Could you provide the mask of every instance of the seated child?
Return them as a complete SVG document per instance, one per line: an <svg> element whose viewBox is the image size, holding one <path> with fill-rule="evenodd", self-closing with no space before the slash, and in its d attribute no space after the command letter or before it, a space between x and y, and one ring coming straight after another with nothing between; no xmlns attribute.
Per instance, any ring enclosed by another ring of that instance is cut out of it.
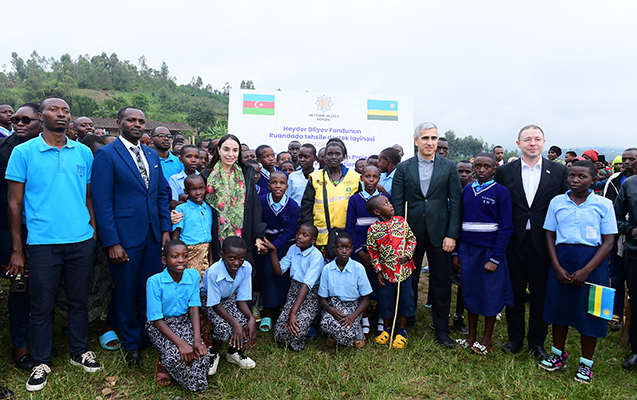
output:
<svg viewBox="0 0 637 400"><path fill-rule="evenodd" d="M372 266L371 260L367 248L367 233L370 226L377 220L377 216L372 216L367 210L367 201L372 197L376 195L382 195L377 188L380 177L380 173L378 167L371 165L367 165L362 169L361 176L361 189L349 198L348 202L346 223L345 228L348 234L351 236L354 250L352 256L353 260L362 263L367 272L367 276L372 285L373 292L370 296L370 300L378 301L377 288L378 286L376 272ZM370 331L370 325L366 309L362 319L363 332L366 336ZM382 319L379 319L377 329L382 332L384 328Z"/></svg>
<svg viewBox="0 0 637 400"><path fill-rule="evenodd" d="M370 214L377 216L378 220L370 226L367 238L367 248L374 268L377 273L379 304L379 315L384 321L385 330L374 339L380 344L386 344L390 339L396 302L398 285L400 284L400 295L398 303L399 328L391 346L397 348L404 348L407 341L407 335L405 330L407 318L415 316L415 304L414 293L411 282L411 273L416 268L412 259L416 244L415 236L404 218L394 215L394 209L388 198L377 194L367 201L367 209Z"/></svg>
<svg viewBox="0 0 637 400"><path fill-rule="evenodd" d="M287 344L293 351L300 351L304 349L306 336L313 322L317 317L320 311L318 297L319 280L324 263L323 255L314 245L319 232L314 225L302 224L297 231L295 239L295 246L291 246L284 258L279 262L276 247L266 239L264 245L269 249L273 269L276 275L280 275L288 270L292 279L285 303L275 326L275 338L277 342Z"/></svg>
<svg viewBox="0 0 637 400"><path fill-rule="evenodd" d="M597 339L606 336L608 327L606 320L588 313L590 286L586 282L603 286L609 286L609 272L605 261L612 248L615 236L618 232L613 204L609 199L594 195L591 186L598 172L591 161L578 161L573 163L568 175L569 191L552 199L549 205L544 224L547 240L547 249L553 266L549 270L543 320L553 326L553 346L549 358L541 361L539 366L548 371L555 371L566 367L568 355L565 348L569 326L575 328L581 335L581 354L578 371L573 378L578 382L589 383L592 377L593 357Z"/></svg>
<svg viewBox="0 0 637 400"><path fill-rule="evenodd" d="M357 348L362 348L366 342L361 325L361 317L363 312L369 306L369 294L373 291L364 268L360 263L349 258L353 250L352 239L348 233L342 231L339 235L334 244L336 259L324 266L321 276L318 294L320 298L319 303L323 309L321 321L321 331L328 336L326 345L333 346L336 342L345 346L353 346Z"/></svg>
<svg viewBox="0 0 637 400"><path fill-rule="evenodd" d="M199 149L192 145L186 145L182 148L180 157L178 158L185 168L177 174L171 176L169 180L169 185L171 189L171 195L170 208L174 209L177 205L185 203L188 197L184 190L184 181L187 176L194 174L198 174L198 167L200 162Z"/></svg>
<svg viewBox="0 0 637 400"><path fill-rule="evenodd" d="M266 223L265 236L276 248L279 257L283 257L294 243L296 232L298 228L299 210L298 204L285 194L288 187L288 179L285 173L278 171L271 174L268 186L270 193L260 197L262 209L262 220ZM270 257L264 250L255 258L257 273L261 279L255 278L255 287L258 281L262 289L264 313L259 327L262 332L270 331L272 324L272 317L276 309L284 304L290 285L290 276L278 276L274 273Z"/></svg>
<svg viewBox="0 0 637 400"><path fill-rule="evenodd" d="M147 319L146 327L152 343L161 354L156 363L156 380L163 387L171 384L171 377L187 390L204 392L208 387L207 374L210 363L209 354L200 334L199 307L201 305L199 293L199 274L194 270L188 268L188 251L185 243L179 240L172 240L164 245L162 261L166 266L163 272L151 276L147 281Z"/></svg>
<svg viewBox="0 0 637 400"><path fill-rule="evenodd" d="M469 316L468 338L455 340L458 347L471 349L476 354L485 355L492 350L492 334L497 315L505 306L510 307L514 305L510 278L506 256L506 249L513 230L511 209L512 205L510 193L505 187L493 181L497 163L492 153L482 153L475 157L473 167L477 180L471 184L467 183L462 192L463 219L461 236L457 246L458 255L453 257L454 266L460 269L463 301ZM481 340L477 341L477 322L480 315L485 316L484 334Z"/></svg>
<svg viewBox="0 0 637 400"><path fill-rule="evenodd" d="M210 206L203 201L206 190L206 185L202 176L193 174L188 176L184 181L185 188L188 198L186 203L178 205L175 210L180 213L183 213L183 218L177 223L173 225L172 239L180 239L187 244L189 253L189 267L198 270L202 278L206 270L210 264L210 252L212 217L212 210Z"/></svg>
<svg viewBox="0 0 637 400"><path fill-rule="evenodd" d="M256 340L256 322L247 303L252 300L252 266L245 259L247 247L245 242L241 237L231 236L224 240L220 254L221 260L215 263L205 272L203 285L201 291L202 312L213 325L210 368L208 374L212 375L216 373L220 357L219 353L222 342L229 341L230 345L227 351L226 360L244 369L250 369L256 366L255 362L243 353L244 341L248 341L249 347L253 347Z"/></svg>

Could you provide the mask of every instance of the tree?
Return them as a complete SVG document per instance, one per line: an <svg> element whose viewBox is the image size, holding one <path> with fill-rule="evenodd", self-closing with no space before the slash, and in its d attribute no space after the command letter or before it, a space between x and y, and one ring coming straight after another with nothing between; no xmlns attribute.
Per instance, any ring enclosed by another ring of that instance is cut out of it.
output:
<svg viewBox="0 0 637 400"><path fill-rule="evenodd" d="M149 108L150 103L148 99L145 95L139 93L132 96L132 103L133 107L139 108L143 111L148 111L148 106Z"/></svg>
<svg viewBox="0 0 637 400"><path fill-rule="evenodd" d="M213 106L210 102L202 101L195 102L188 111L188 114L185 121L199 133L215 126L216 119Z"/></svg>
<svg viewBox="0 0 637 400"><path fill-rule="evenodd" d="M242 80L241 85L240 83L240 88L243 89L251 90L255 90L255 88L253 83L251 80L245 81Z"/></svg>

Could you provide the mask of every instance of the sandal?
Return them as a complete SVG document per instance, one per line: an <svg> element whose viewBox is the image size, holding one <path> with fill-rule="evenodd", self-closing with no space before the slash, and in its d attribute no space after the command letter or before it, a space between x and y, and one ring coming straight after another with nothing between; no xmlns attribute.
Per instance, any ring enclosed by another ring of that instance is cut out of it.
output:
<svg viewBox="0 0 637 400"><path fill-rule="evenodd" d="M481 355L487 355L490 351L487 349L488 348L477 341L471 346L471 351L476 354Z"/></svg>
<svg viewBox="0 0 637 400"><path fill-rule="evenodd" d="M108 331L103 334L99 336L99 341L100 345L104 350L113 351L119 350L120 346L120 340L117 335L115 331L111 330L112 331ZM114 341L118 342L116 346L109 346L108 343Z"/></svg>
<svg viewBox="0 0 637 400"><path fill-rule="evenodd" d="M359 339L354 341L354 347L359 349L363 348L366 342L364 339Z"/></svg>
<svg viewBox="0 0 637 400"><path fill-rule="evenodd" d="M387 344L390 338L390 334L386 331L383 331L382 333L375 338L376 343L381 344Z"/></svg>
<svg viewBox="0 0 637 400"><path fill-rule="evenodd" d="M370 326L368 317L364 319L363 318L361 322L362 330L363 334L365 335L369 334L370 330Z"/></svg>
<svg viewBox="0 0 637 400"><path fill-rule="evenodd" d="M172 384L172 379L170 375L166 370L164 366L160 363L158 359L155 360L156 370L156 382L157 382L159 386L166 387ZM163 370L164 371L160 371L160 366Z"/></svg>
<svg viewBox="0 0 637 400"><path fill-rule="evenodd" d="M455 344L457 348L466 349L470 347L470 346L469 342L465 339L456 339L455 342Z"/></svg>
<svg viewBox="0 0 637 400"><path fill-rule="evenodd" d="M272 322L270 317L263 317L261 321L259 327L259 329L263 332L268 332L270 331L272 326Z"/></svg>
<svg viewBox="0 0 637 400"><path fill-rule="evenodd" d="M392 348L395 348L400 349L404 348L407 342L407 338L400 334L397 334L395 337L393 342L392 343Z"/></svg>

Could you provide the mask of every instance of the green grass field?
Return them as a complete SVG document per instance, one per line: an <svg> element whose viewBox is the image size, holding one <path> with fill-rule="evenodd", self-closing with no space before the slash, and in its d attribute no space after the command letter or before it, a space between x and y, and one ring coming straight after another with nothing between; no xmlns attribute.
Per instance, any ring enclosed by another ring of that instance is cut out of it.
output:
<svg viewBox="0 0 637 400"><path fill-rule="evenodd" d="M54 361L48 384L43 390L34 394L27 393L24 386L30 372L17 369L12 362L8 326L7 299L0 301L1 334L3 349L0 358L1 384L11 387L18 399L183 399L205 398L226 399L350 399L419 399L423 398L464 399L637 399L637 371L624 371L620 365L629 350L620 348L618 333L613 333L599 341L596 353L593 383L586 385L573 381L580 355L578 335L572 330L567 349L570 354L568 370L551 373L538 369L536 360L524 350L514 356L502 354L501 347L506 341L506 322L497 322L494 337L494 351L486 356L473 355L469 350L444 349L435 344L433 332L427 326L431 320L429 310L419 307L417 327L409 333L407 348L400 350L389 350L387 346L378 346L371 338L363 350L342 347L326 348L323 337L308 343L304 352L295 353L275 344L272 333L260 333L256 348L247 352L257 363L255 370L243 371L225 361L225 349L216 375L209 378L209 389L203 394L187 392L175 383L167 388L157 386L154 379L154 359L158 356L153 349L144 349L142 369L134 371L128 369L123 359L123 353L102 351L99 347L97 333L90 332L90 349L96 351L102 364L102 371L91 375L68 364L68 341L56 326L54 334L54 342L60 354ZM106 380L115 376L117 381L113 387ZM8 292L8 286L3 279L1 288ZM545 347L550 350L550 334ZM452 338L461 337L452 330Z"/></svg>

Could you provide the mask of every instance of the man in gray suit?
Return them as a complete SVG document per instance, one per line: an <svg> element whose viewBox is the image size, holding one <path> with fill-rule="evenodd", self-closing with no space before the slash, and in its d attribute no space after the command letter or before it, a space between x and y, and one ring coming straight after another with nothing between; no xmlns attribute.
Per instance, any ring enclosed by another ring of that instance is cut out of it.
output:
<svg viewBox="0 0 637 400"><path fill-rule="evenodd" d="M450 338L448 321L451 298L450 267L449 256L456 246L461 220L461 188L460 179L454 162L436 154L438 135L437 126L426 121L415 128L414 141L418 149L417 155L399 164L396 170L392 187L392 202L396 215L405 216L407 206L407 220L416 237L417 244L413 258L417 266L412 276L412 282L417 304L421 262L426 251L429 264L430 274L429 297L432 303L432 316L438 344L445 347L453 347L453 342Z"/></svg>

